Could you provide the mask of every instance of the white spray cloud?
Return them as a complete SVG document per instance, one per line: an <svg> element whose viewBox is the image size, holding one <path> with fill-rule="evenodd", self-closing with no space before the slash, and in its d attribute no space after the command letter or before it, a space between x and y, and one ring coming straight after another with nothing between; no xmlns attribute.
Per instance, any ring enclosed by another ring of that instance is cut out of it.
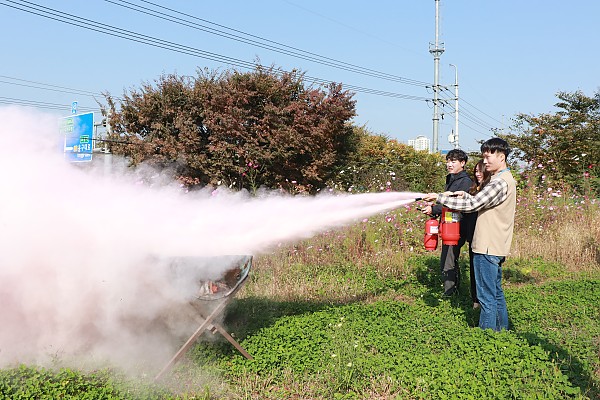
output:
<svg viewBox="0 0 600 400"><path fill-rule="evenodd" d="M170 358L182 336L187 338L197 325L197 317L189 306L195 286L173 277L168 261L172 257L190 256L207 257L236 254L259 254L281 243L297 241L328 229L349 224L361 218L404 205L422 195L417 193L385 193L337 196L296 197L269 195L259 198L223 191L185 193L176 186L154 187L139 184L127 174L103 174L101 170L90 170L67 163L63 158L57 117L12 107L0 108L0 168L2 193L0 200L0 367L16 363L44 363L48 357L82 355L124 365L142 362L161 363ZM208 264L197 266L206 279L217 279L229 266Z"/></svg>

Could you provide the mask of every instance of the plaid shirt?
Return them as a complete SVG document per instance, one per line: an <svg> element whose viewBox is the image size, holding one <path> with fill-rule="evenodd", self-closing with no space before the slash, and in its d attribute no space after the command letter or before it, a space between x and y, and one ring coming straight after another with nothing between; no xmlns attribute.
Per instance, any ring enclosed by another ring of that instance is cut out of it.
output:
<svg viewBox="0 0 600 400"><path fill-rule="evenodd" d="M490 208L502 203L506 200L508 193L508 185L504 179L500 179L499 175L495 175L492 179L481 191L474 195L465 192L464 197L462 198L447 196L443 194L438 194L437 201L447 207L454 210L461 211L476 211L487 208Z"/></svg>

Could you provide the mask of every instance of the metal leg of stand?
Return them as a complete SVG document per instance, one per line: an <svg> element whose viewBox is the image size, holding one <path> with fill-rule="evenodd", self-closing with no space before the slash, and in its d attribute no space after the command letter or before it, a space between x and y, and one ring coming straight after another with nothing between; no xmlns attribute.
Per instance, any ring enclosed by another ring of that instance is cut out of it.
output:
<svg viewBox="0 0 600 400"><path fill-rule="evenodd" d="M155 381L159 380L164 374L170 370L173 366L192 346L197 339L210 325L215 317L224 309L228 302L229 301L223 301L218 305L217 305L211 313L186 342L172 358L155 377Z"/></svg>
<svg viewBox="0 0 600 400"><path fill-rule="evenodd" d="M213 324L215 329L222 335L245 357L250 360L254 359L253 358L234 338L223 328L219 325L217 324Z"/></svg>

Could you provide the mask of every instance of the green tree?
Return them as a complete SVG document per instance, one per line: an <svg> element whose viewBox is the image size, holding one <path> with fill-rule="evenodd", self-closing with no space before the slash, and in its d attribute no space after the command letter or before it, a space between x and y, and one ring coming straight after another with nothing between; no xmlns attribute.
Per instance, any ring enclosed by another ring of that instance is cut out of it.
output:
<svg viewBox="0 0 600 400"><path fill-rule="evenodd" d="M525 172L536 179L538 183L556 184L565 183L579 190L590 189L597 194L600 193L599 178L600 167L598 163L600 159L600 91L593 97L588 97L578 91L573 93L558 92L557 96L560 101L554 105L560 110L553 113L545 113L537 115L519 114L515 117L514 133L499 135L509 141L514 150L515 157L525 163Z"/></svg>
<svg viewBox="0 0 600 400"><path fill-rule="evenodd" d="M354 127L354 133L357 144L356 149L348 158L346 163L340 165L335 176L329 184L335 188L346 191L369 192L388 190L393 191L409 191L427 192L439 190L444 186L445 168L444 159L438 154L431 154L421 151L416 151L411 147L389 138L387 136L373 133L364 127Z"/></svg>

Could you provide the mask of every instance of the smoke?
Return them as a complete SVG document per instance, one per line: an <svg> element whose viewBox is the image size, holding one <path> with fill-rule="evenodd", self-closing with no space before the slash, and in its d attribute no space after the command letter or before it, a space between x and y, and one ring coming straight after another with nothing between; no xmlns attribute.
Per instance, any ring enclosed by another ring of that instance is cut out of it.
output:
<svg viewBox="0 0 600 400"><path fill-rule="evenodd" d="M195 281L200 273L205 280L219 278L231 264L211 261L212 257L226 255L256 255L283 243L310 237L324 230L349 224L361 218L407 204L421 193L385 193L335 196L297 197L269 194L253 199L243 193L209 190L186 194L178 185L149 185L139 184L139 175L123 172L107 174L102 168L92 169L65 162L62 153L63 140L58 133L57 116L8 107L0 109L0 168L2 191L0 205L0 367L20 363L45 363L53 359L75 357L86 360L106 361L124 366L148 363L157 367L170 358L184 339L198 326L198 314L188 305L197 288ZM175 257L204 257L190 278L174 275L171 261Z"/></svg>

